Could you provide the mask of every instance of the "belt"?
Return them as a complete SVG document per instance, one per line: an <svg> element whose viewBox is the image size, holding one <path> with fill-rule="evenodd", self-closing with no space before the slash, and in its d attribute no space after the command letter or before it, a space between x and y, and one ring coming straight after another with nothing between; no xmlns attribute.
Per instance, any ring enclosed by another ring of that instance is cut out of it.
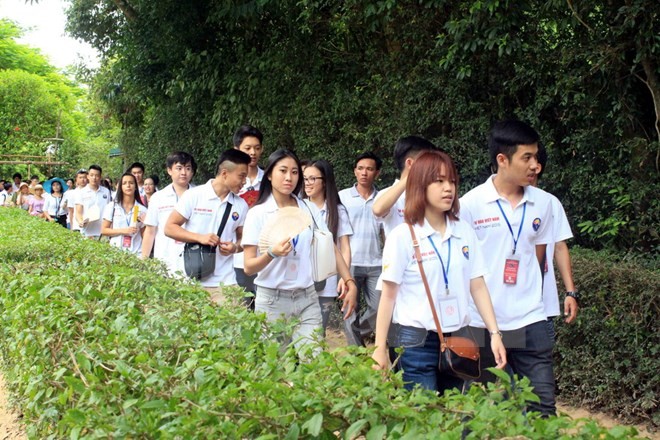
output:
<svg viewBox="0 0 660 440"><path fill-rule="evenodd" d="M294 297L300 295L314 293L316 293L315 287L316 286L312 285L306 288L296 289L273 289L262 286L256 285L257 289L267 294L273 295Z"/></svg>

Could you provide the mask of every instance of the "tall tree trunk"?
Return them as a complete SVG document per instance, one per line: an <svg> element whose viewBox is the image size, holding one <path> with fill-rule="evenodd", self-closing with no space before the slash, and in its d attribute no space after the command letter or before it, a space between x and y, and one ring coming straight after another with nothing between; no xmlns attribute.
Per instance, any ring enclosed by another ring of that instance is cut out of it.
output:
<svg viewBox="0 0 660 440"><path fill-rule="evenodd" d="M650 91L654 103L655 119L655 127L659 146L660 144L660 84L656 70L655 65L649 57L644 57L641 61L646 77L646 81L644 82ZM660 149L659 147L656 156L656 171L660 171Z"/></svg>
<svg viewBox="0 0 660 440"><path fill-rule="evenodd" d="M122 12L126 19L128 23L134 23L137 19L137 12L127 1L123 0L113 0L113 2Z"/></svg>

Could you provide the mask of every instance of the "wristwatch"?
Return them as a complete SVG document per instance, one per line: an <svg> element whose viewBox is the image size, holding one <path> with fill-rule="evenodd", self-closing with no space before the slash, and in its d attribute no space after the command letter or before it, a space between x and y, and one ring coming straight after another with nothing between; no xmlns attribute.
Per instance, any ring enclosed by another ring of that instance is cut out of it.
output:
<svg viewBox="0 0 660 440"><path fill-rule="evenodd" d="M579 305L579 303L581 298L579 292L577 291L567 291L566 294L566 296L574 298Z"/></svg>

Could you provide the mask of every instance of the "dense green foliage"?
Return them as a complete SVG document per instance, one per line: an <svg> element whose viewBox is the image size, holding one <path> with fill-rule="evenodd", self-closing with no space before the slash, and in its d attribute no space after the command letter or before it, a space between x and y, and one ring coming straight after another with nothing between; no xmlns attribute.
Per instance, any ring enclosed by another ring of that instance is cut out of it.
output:
<svg viewBox="0 0 660 440"><path fill-rule="evenodd" d="M231 145L231 134L239 124L252 123L264 131L268 152L278 147L294 147L302 158L325 157L335 165L341 186L352 183L352 158L358 153L371 148L389 159L396 138L410 134L423 134L451 153L460 166L465 191L484 179L489 170L484 140L491 121L508 117L524 118L539 130L551 156L545 185L564 202L581 245L657 254L660 247L657 226L660 222L658 179L660 160L659 2L652 0L631 0L627 2L471 0L344 1L298 0L221 1L71 0L69 31L103 51L106 61L94 89L123 124L122 146L133 158L145 161L150 170L162 170L166 153L179 148L193 153L202 165L199 180L209 176L218 151ZM384 169L383 184L391 182L396 173L389 162Z"/></svg>
<svg viewBox="0 0 660 440"><path fill-rule="evenodd" d="M600 439L631 438L635 430L618 427L606 430L589 421L574 422L565 417L542 419L522 411L526 399L534 398L525 380L512 389L509 379L485 389L474 385L468 395L445 394L442 398L419 390L409 393L402 389L400 376L393 375L386 381L370 367L372 363L365 349L350 352L325 352L308 364L298 364L291 349L285 352L262 335L292 328L289 322L272 326L239 305L213 306L199 287L163 277L164 269L153 262L143 262L104 243L76 238L61 227L30 218L20 210L0 209L0 223L7 226L0 238L0 348L3 372L23 412L31 438L338 438L353 438L363 435L368 439L395 438L461 438L464 424L471 432L468 438L498 438L520 436L531 439L564 438ZM28 236L30 245L16 246Z"/></svg>
<svg viewBox="0 0 660 440"><path fill-rule="evenodd" d="M53 138L63 139L52 161L67 162L65 166L52 166L52 175L72 176L75 169L95 163L105 166L111 165L106 156L113 138L113 127L118 125L110 118L99 116L98 106L88 100L86 90L55 69L39 51L16 42L22 32L14 23L0 18L0 139L1 155L45 156L48 146L54 143ZM21 172L24 178L28 178L28 166L19 164L0 165L0 178L9 178L16 172ZM48 165L32 165L29 174L36 174L41 178L48 177L49 169ZM8 160L25 160L24 157L13 157ZM35 158L29 158L33 161L40 161Z"/></svg>
<svg viewBox="0 0 660 440"><path fill-rule="evenodd" d="M584 298L577 323L567 326L559 326L556 356L557 374L562 399L612 413L630 420L642 420L657 429L660 425L660 364L659 360L660 354L660 273L657 268L645 268L642 264L625 261L609 253L575 249L572 253L575 280Z"/></svg>

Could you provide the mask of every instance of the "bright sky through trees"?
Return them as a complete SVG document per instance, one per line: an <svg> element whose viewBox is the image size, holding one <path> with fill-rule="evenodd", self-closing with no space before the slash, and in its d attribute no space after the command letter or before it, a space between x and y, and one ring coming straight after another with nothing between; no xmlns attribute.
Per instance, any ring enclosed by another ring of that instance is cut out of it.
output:
<svg viewBox="0 0 660 440"><path fill-rule="evenodd" d="M6 18L15 22L25 30L25 34L18 42L41 50L54 66L60 69L75 63L80 59L89 67L98 67L97 52L87 44L76 40L66 35L64 30L66 21L64 10L68 3L64 0L48 0L32 4L23 0L0 0L0 18Z"/></svg>

